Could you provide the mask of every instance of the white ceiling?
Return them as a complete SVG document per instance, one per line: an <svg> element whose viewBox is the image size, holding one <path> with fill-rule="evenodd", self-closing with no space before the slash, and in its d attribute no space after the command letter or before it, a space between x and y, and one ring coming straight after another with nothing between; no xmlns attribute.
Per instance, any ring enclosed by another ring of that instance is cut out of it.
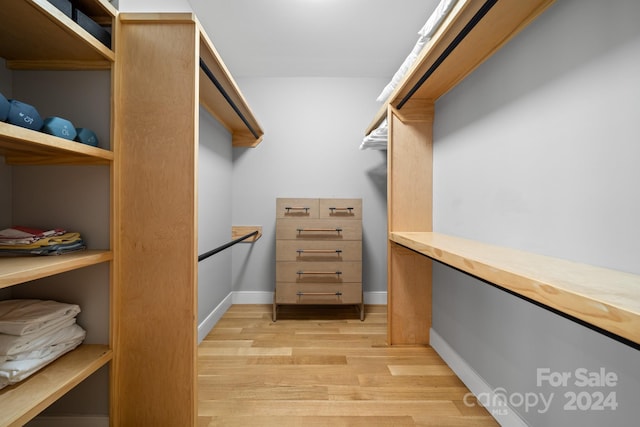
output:
<svg viewBox="0 0 640 427"><path fill-rule="evenodd" d="M238 77L295 77L299 76L344 77L391 77L411 50L418 37L417 33L435 8L440 0L189 0L194 11L232 74Z"/></svg>

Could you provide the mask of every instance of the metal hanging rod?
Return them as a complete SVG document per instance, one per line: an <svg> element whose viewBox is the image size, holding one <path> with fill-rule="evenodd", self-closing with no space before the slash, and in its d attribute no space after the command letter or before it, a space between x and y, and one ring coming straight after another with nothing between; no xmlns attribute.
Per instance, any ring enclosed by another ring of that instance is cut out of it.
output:
<svg viewBox="0 0 640 427"><path fill-rule="evenodd" d="M230 247L259 233L256 229L255 231L238 238L216 248L212 250L202 254L198 256L198 262L199 262L221 251Z"/></svg>
<svg viewBox="0 0 640 427"><path fill-rule="evenodd" d="M442 53L423 75L420 79L403 98L398 104L396 108L400 109L405 105L414 94L437 69L452 52L491 9L496 4L498 0L487 0L483 5Z"/></svg>
<svg viewBox="0 0 640 427"><path fill-rule="evenodd" d="M206 64L202 58L200 58L200 67L218 90L247 127L252 134L256 139L261 138L258 134L253 128L244 115L239 109L235 103L230 97L226 91Z"/></svg>

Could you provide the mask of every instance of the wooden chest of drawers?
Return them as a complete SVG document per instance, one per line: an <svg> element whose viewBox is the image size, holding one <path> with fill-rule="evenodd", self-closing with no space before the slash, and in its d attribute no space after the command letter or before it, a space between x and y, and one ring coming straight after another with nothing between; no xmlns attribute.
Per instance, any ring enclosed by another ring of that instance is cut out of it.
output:
<svg viewBox="0 0 640 427"><path fill-rule="evenodd" d="M360 319L364 319L362 280L362 199L277 198L276 205L276 282L273 309L273 320L276 321L278 306L286 304L316 304L357 305L360 311Z"/></svg>

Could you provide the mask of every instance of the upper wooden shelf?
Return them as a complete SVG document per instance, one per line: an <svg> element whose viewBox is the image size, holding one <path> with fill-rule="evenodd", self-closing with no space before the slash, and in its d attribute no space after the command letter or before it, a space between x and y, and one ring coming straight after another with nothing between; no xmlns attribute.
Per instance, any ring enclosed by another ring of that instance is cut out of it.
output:
<svg viewBox="0 0 640 427"><path fill-rule="evenodd" d="M0 257L0 289L15 285L21 283L96 264L112 260L113 256L112 251L102 250L88 250L54 256L14 256Z"/></svg>
<svg viewBox="0 0 640 427"><path fill-rule="evenodd" d="M85 165L98 164L108 164L114 159L113 152L40 132L5 123L0 122L0 156L4 156L6 164L81 164Z"/></svg>
<svg viewBox="0 0 640 427"><path fill-rule="evenodd" d="M497 285L509 291L549 307L640 345L640 276L632 274L492 245L431 232L390 232L389 239L429 257Z"/></svg>
<svg viewBox="0 0 640 427"><path fill-rule="evenodd" d="M238 147L256 147L261 141L264 133L243 96L239 88L204 30L201 27L200 50L201 67L200 72L200 99L203 106L227 128L232 135L232 145Z"/></svg>
<svg viewBox="0 0 640 427"><path fill-rule="evenodd" d="M112 358L112 351L105 345L83 344L53 362L19 383L0 390L0 426L22 426L90 375L109 362Z"/></svg>
<svg viewBox="0 0 640 427"><path fill-rule="evenodd" d="M115 58L115 53L104 45L62 12L46 0L3 0L0 18L0 56L6 60L7 67L13 69L109 69ZM118 11L106 0L81 0L80 4L89 12L94 20L102 24L112 23Z"/></svg>
<svg viewBox="0 0 640 427"><path fill-rule="evenodd" d="M389 105L399 108L410 99L426 99L434 101L454 87L481 64L552 4L556 0L459 0L432 38L425 46L415 63L378 112L366 131L367 135L378 126L386 116Z"/></svg>

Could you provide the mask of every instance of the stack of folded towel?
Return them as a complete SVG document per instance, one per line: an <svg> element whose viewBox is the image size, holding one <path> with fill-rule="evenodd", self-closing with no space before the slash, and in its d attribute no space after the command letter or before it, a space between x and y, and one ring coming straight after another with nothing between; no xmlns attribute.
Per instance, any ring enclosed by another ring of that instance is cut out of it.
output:
<svg viewBox="0 0 640 427"><path fill-rule="evenodd" d="M62 229L58 229L44 230L19 226L15 226L0 231L0 254L23 255L58 255L79 250L87 249L79 232L68 232Z"/></svg>
<svg viewBox="0 0 640 427"><path fill-rule="evenodd" d="M386 117L377 128L364 138L362 143L359 149L368 149L383 150L387 149L388 141L388 123Z"/></svg>
<svg viewBox="0 0 640 427"><path fill-rule="evenodd" d="M79 305L63 303L49 300L25 299L0 300L0 389L23 380L40 369L64 354L72 350L82 343L86 334L85 330L76 324L76 317L80 310Z"/></svg>

